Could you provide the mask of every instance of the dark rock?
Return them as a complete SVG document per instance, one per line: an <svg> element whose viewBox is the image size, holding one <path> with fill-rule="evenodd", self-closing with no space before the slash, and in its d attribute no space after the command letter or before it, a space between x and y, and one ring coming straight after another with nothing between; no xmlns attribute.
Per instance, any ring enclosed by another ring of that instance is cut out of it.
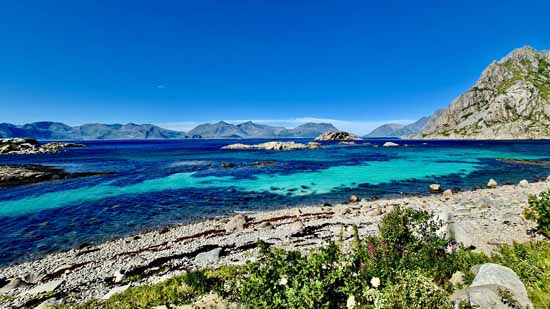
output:
<svg viewBox="0 0 550 309"><path fill-rule="evenodd" d="M59 168L40 165L28 164L26 165L0 165L0 187L7 187L30 184L48 181L63 179L93 176L104 175L111 174L108 172L85 172L71 173Z"/></svg>

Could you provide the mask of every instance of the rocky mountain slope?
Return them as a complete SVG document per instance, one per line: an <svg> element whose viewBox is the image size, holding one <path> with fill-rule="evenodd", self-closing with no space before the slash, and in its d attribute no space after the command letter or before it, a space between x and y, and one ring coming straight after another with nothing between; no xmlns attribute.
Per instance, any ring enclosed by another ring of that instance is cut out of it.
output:
<svg viewBox="0 0 550 309"><path fill-rule="evenodd" d="M133 139L157 139L186 138L185 132L180 132L168 130L149 124L144 124L140 125L131 123L127 124L88 124L72 127L62 123L54 122L37 122L19 126L11 124L5 123L0 124L0 137L6 138L17 137L23 137L47 140L95 140L99 139L110 140Z"/></svg>
<svg viewBox="0 0 550 309"><path fill-rule="evenodd" d="M449 107L431 122L427 123L422 133L413 137L420 138L469 139L541 139L550 138L550 51L538 51L530 47L523 47L513 51L501 60L490 64L473 87L453 101Z"/></svg>

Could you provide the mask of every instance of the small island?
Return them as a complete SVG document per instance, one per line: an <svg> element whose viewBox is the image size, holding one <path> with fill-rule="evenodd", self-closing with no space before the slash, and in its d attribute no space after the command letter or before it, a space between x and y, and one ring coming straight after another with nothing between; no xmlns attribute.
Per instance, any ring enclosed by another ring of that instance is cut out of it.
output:
<svg viewBox="0 0 550 309"><path fill-rule="evenodd" d="M44 144L40 144L36 139L28 138L5 138L0 140L0 155L7 155L34 154L57 153L64 151L67 148L82 147L86 146L82 144L69 143L65 142L51 142Z"/></svg>

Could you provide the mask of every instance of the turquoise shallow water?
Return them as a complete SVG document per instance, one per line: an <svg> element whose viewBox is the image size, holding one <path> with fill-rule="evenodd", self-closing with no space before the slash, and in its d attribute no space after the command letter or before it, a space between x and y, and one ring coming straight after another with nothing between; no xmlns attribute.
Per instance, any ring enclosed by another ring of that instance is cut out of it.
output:
<svg viewBox="0 0 550 309"><path fill-rule="evenodd" d="M368 197L395 196L404 193L428 194L428 184L435 182L441 183L445 188L464 189L482 186L492 177L502 183L515 182L526 177L530 180L550 174L548 167L503 163L495 158L504 158L548 160L550 156L550 142L430 142L402 141L407 147L389 148L379 147L382 141L372 141L368 144L349 146L326 144L323 149L286 152L242 151L226 151L219 149L230 141L166 141L162 142L90 142L88 147L50 156L0 157L0 163L20 164L35 163L54 165L73 171L114 171L112 176L82 178L0 190L0 222L6 233L0 237L0 263L12 262L25 257L38 255L75 246L87 241L93 242L168 224L193 221L205 216L225 215L237 210L255 210L275 207L340 201L352 194ZM272 162L268 166L255 167L253 162ZM232 163L234 168L223 168L221 163Z"/></svg>
<svg viewBox="0 0 550 309"><path fill-rule="evenodd" d="M257 174L251 179L240 179L230 176L198 176L193 172L173 174L123 186L115 185L108 181L94 186L51 192L0 202L0 216L17 216L48 209L62 207L77 203L90 202L119 196L189 188L202 189L231 187L243 192L268 192L279 195L301 196L315 194L325 194L339 188L355 188L362 184L378 185L383 183L428 177L445 176L454 174L463 177L480 168L480 159L495 158L538 159L542 156L521 154L511 152L465 149L460 151L434 148L421 151L401 151L393 148L386 151L395 153L396 158L388 161L359 162L354 165L338 165L315 171L302 171L286 174ZM237 152L237 157L243 157Z"/></svg>

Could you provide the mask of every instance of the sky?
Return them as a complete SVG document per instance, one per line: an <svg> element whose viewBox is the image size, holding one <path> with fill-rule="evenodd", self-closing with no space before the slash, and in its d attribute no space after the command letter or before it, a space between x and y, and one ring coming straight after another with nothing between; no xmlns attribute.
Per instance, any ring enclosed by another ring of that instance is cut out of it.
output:
<svg viewBox="0 0 550 309"><path fill-rule="evenodd" d="M363 133L384 122L407 123L447 106L452 100L473 85L488 64L503 57L514 48L530 45L539 50L550 49L550 1L527 1L519 5L514 1L351 1L294 0L108 1L7 1L0 3L0 121L18 124L44 120L64 122L73 125L93 122L112 123L154 123L168 128L188 130L197 123L222 120L236 122L249 120L292 127L307 121L329 121L341 128Z"/></svg>

